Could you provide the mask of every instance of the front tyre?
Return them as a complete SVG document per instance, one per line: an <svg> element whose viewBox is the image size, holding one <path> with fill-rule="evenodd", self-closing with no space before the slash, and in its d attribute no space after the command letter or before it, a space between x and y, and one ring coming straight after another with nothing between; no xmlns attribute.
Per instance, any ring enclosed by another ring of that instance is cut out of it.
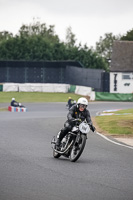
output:
<svg viewBox="0 0 133 200"><path fill-rule="evenodd" d="M62 155L53 150L53 156L54 158L58 158Z"/></svg>
<svg viewBox="0 0 133 200"><path fill-rule="evenodd" d="M53 156L54 158L58 158L62 155L60 154L59 153L55 151L56 142L57 138L54 136L51 142L53 151Z"/></svg>
<svg viewBox="0 0 133 200"><path fill-rule="evenodd" d="M86 142L87 136L83 134L81 136L80 144L78 144L79 149L75 152L74 147L73 145L73 147L70 154L70 161L73 162L77 161L78 159L81 155L84 149Z"/></svg>

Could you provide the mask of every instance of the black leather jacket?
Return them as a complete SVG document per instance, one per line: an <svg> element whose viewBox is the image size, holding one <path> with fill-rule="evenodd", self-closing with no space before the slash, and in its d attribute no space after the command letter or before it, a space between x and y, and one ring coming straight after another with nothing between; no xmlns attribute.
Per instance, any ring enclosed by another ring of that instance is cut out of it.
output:
<svg viewBox="0 0 133 200"><path fill-rule="evenodd" d="M11 106L16 107L20 106L19 105L19 103L14 100L12 101L11 102Z"/></svg>
<svg viewBox="0 0 133 200"><path fill-rule="evenodd" d="M75 105L73 105L70 109L68 115L67 114L68 121L72 121L74 119L78 119L78 118L82 120L82 121L86 119L87 123L91 125L92 125L91 116L90 118L90 113L86 108L85 110L81 112L81 110L80 112L77 104Z"/></svg>

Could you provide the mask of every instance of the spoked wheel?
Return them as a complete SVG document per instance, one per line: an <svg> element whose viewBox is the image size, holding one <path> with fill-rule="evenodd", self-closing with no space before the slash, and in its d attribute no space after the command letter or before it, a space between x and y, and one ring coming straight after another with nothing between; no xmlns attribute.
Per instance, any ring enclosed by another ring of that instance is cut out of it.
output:
<svg viewBox="0 0 133 200"><path fill-rule="evenodd" d="M73 147L70 154L70 161L73 162L77 161L78 159L82 153L84 149L86 142L86 135L81 135L80 145L79 143L77 146L73 146Z"/></svg>

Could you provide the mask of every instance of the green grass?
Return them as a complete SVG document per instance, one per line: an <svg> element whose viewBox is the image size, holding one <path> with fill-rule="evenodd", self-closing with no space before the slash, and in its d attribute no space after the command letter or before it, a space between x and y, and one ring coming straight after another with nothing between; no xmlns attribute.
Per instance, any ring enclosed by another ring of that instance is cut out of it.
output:
<svg viewBox="0 0 133 200"><path fill-rule="evenodd" d="M113 113L120 115L103 116L97 116L95 119L98 126L102 131L108 134L115 135L132 135L133 137L133 109L128 109L124 110L121 110Z"/></svg>
<svg viewBox="0 0 133 200"><path fill-rule="evenodd" d="M10 103L13 96L16 100L17 101L22 103L27 102L67 102L69 96L73 99L77 101L79 97L81 97L82 96L71 93L49 93L33 92L0 92L0 103L8 103L6 102Z"/></svg>

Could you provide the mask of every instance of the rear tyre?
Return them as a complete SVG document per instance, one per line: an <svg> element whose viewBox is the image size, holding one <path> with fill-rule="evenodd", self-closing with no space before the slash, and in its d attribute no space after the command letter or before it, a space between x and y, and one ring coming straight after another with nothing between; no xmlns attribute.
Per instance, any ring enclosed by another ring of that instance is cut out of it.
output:
<svg viewBox="0 0 133 200"><path fill-rule="evenodd" d="M86 139L87 139L86 135L81 135L81 141L79 145L78 143L79 147L79 151L78 149L75 153L74 148L74 146L72 149L70 155L70 161L73 162L77 161L78 159L81 155L84 149L86 143Z"/></svg>

